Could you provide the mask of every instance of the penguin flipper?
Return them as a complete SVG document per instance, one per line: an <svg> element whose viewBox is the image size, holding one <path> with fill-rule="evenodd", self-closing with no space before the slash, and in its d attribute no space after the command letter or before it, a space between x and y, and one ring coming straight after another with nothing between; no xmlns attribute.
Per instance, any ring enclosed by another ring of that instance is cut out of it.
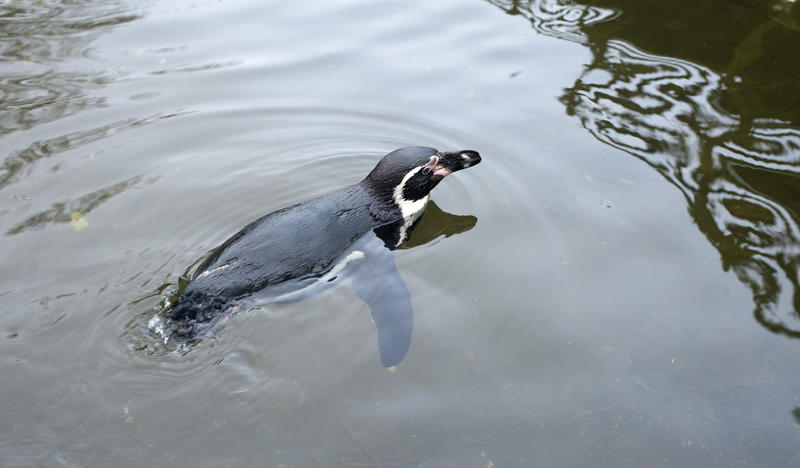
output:
<svg viewBox="0 0 800 468"><path fill-rule="evenodd" d="M413 310L409 291L395 266L394 253L386 248L377 237L370 244L367 260L358 269L352 279L352 287L357 296L367 304L377 331L377 338L381 361L384 367L393 367L401 362L409 349L413 330Z"/></svg>

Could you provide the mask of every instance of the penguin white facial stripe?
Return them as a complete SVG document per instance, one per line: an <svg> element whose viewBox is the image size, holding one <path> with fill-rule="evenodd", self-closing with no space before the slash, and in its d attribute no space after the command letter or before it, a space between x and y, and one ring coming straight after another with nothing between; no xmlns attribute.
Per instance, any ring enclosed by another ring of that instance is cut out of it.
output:
<svg viewBox="0 0 800 468"><path fill-rule="evenodd" d="M399 208L404 219L415 215L421 212L425 208L429 198L427 195L419 200L408 200L404 198L403 191L404 188L409 179L418 173L425 166L420 166L407 173L399 184L395 188L393 192L393 199Z"/></svg>

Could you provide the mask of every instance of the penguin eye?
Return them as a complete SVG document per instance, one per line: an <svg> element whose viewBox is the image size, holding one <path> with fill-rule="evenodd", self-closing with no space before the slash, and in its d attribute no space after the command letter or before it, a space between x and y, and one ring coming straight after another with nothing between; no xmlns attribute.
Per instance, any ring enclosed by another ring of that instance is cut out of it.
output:
<svg viewBox="0 0 800 468"><path fill-rule="evenodd" d="M426 175L431 173L439 162L439 157L436 155L432 156L431 156L429 160L426 164L422 166L421 173Z"/></svg>

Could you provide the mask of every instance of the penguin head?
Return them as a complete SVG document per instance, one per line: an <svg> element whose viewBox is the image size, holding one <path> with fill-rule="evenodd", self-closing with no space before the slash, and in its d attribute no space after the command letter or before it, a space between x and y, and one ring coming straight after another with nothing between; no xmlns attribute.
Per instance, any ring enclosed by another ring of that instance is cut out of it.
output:
<svg viewBox="0 0 800 468"><path fill-rule="evenodd" d="M467 150L455 152L441 152L431 147L406 147L394 151L383 157L362 183L366 185L383 199L393 200L401 209L406 216L404 206L425 199L433 188L445 177L453 172L473 166L480 162L481 158L477 151Z"/></svg>

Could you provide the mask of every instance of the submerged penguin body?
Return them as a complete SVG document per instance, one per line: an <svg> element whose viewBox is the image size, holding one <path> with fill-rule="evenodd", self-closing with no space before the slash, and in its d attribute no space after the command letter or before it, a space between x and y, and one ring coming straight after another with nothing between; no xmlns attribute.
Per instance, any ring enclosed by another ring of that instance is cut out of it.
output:
<svg viewBox="0 0 800 468"><path fill-rule="evenodd" d="M475 151L441 153L431 147L408 147L387 154L361 183L342 188L313 199L270 213L249 224L222 244L202 264L171 310L169 315L179 324L173 336L190 341L219 329L214 323L226 320L237 311L240 302L257 292L273 297L300 297L291 293L308 287L334 269L350 262L360 264L367 262L360 257L379 258L383 264L389 263L395 276L393 256L384 256L404 241L411 227L424 210L430 191L449 173L477 164L481 158ZM354 289L370 306L374 321L376 308L405 308L407 291L401 281L391 287L403 289L394 299L389 293L384 302L368 290L377 281L366 274L354 276ZM376 269L368 265L358 269L365 272L373 270L394 283L391 272L380 266Z"/></svg>

